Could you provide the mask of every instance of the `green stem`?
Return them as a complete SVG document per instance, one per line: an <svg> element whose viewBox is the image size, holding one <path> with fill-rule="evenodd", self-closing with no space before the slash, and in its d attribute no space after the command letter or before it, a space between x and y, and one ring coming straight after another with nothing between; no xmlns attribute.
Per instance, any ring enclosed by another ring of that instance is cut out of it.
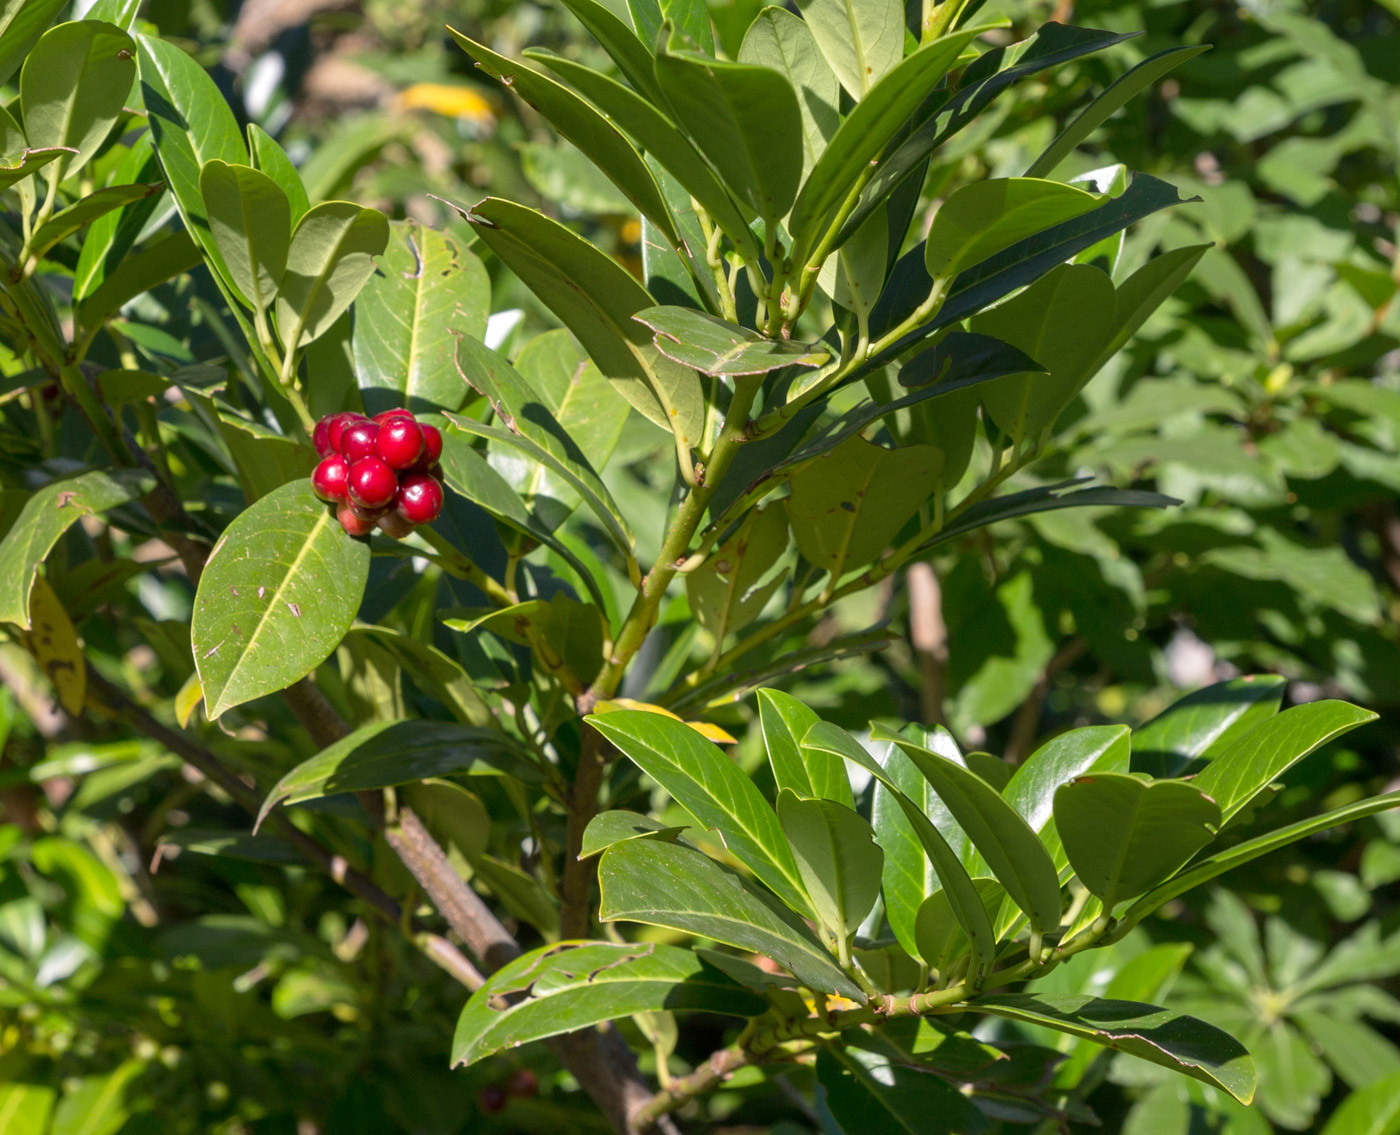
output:
<svg viewBox="0 0 1400 1135"><path fill-rule="evenodd" d="M425 525L417 528L416 533L438 553L438 561L449 574L467 581L478 587L492 603L502 608L514 605L515 601L502 585L488 575L465 553L458 549L432 527Z"/></svg>

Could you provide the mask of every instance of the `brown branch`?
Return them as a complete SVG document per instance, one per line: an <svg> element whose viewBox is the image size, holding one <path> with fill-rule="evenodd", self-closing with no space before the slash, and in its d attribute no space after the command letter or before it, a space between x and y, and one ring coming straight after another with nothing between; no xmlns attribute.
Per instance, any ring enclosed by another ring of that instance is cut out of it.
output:
<svg viewBox="0 0 1400 1135"><path fill-rule="evenodd" d="M1046 665L1034 688L1015 716L1004 750L1004 758L1015 765L1029 755L1031 746L1038 733L1044 704L1055 678L1087 652L1088 644L1084 638L1076 636L1061 646Z"/></svg>
<svg viewBox="0 0 1400 1135"><path fill-rule="evenodd" d="M909 629L910 641L920 670L921 680L918 693L922 720L927 725L946 725L944 705L948 655L948 633L941 606L941 588L930 564L920 561L910 565L906 573L906 580L909 609Z"/></svg>
<svg viewBox="0 0 1400 1135"><path fill-rule="evenodd" d="M608 757L605 738L588 724L581 724L582 739L578 769L569 792L567 813L566 842L560 889L561 905L561 937L565 939L587 937L591 927L591 896L596 868L594 861L580 859L585 829L597 813L599 792Z"/></svg>

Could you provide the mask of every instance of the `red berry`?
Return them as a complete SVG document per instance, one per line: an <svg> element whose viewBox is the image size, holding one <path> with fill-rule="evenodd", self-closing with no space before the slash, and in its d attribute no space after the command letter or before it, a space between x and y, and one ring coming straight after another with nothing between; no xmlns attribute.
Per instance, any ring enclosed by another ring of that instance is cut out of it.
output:
<svg viewBox="0 0 1400 1135"><path fill-rule="evenodd" d="M376 454L393 469L400 470L409 468L418 461L424 450L424 435L417 422L410 418L389 419L380 426L376 442Z"/></svg>
<svg viewBox="0 0 1400 1135"><path fill-rule="evenodd" d="M376 521L380 530L387 538L402 539L411 534L415 526L393 511L387 511Z"/></svg>
<svg viewBox="0 0 1400 1135"><path fill-rule="evenodd" d="M347 534L353 537L360 537L369 535L375 527L375 520L358 515L352 506L347 504L340 506L337 512L337 518L343 529Z"/></svg>
<svg viewBox="0 0 1400 1135"><path fill-rule="evenodd" d="M353 503L368 509L382 508L394 500L399 481L393 470L378 457L367 457L350 464L348 479L348 492Z"/></svg>
<svg viewBox="0 0 1400 1135"><path fill-rule="evenodd" d="M437 519L443 509L444 495L441 484L434 478L425 474L410 474L402 480L395 501L395 509L399 516L413 524L427 524Z"/></svg>
<svg viewBox="0 0 1400 1135"><path fill-rule="evenodd" d="M513 1072L507 1082L506 1088L509 1094L513 1096L526 1098L535 1096L538 1091L539 1083L537 1075L531 1068L521 1068Z"/></svg>
<svg viewBox="0 0 1400 1135"><path fill-rule="evenodd" d="M312 438L315 449L319 457L324 457L333 451L329 441L329 429L334 416L328 415L321 418L315 425Z"/></svg>
<svg viewBox="0 0 1400 1135"><path fill-rule="evenodd" d="M395 418L406 418L413 419L413 413L405 408L400 407L383 411L375 415L372 420L377 424L382 425Z"/></svg>
<svg viewBox="0 0 1400 1135"><path fill-rule="evenodd" d="M498 1085L490 1084L481 1089L477 1097L477 1108L483 1114L495 1114L503 1110L508 1101L508 1097L504 1089Z"/></svg>
<svg viewBox="0 0 1400 1135"><path fill-rule="evenodd" d="M436 427L429 425L420 426L424 440L424 460L429 466L438 462L442 453L443 443L442 435Z"/></svg>
<svg viewBox="0 0 1400 1135"><path fill-rule="evenodd" d="M342 430L358 421L364 420L361 415L351 412L343 412L332 417L328 422L327 439L329 446L329 452L341 452Z"/></svg>
<svg viewBox="0 0 1400 1135"><path fill-rule="evenodd" d="M313 489L320 498L330 503L344 503L347 497L349 464L340 454L332 454L323 458L313 471L312 478Z"/></svg>
<svg viewBox="0 0 1400 1135"><path fill-rule="evenodd" d="M375 456L377 439L380 427L369 421L360 421L349 425L343 430L339 450L352 464L364 458Z"/></svg>

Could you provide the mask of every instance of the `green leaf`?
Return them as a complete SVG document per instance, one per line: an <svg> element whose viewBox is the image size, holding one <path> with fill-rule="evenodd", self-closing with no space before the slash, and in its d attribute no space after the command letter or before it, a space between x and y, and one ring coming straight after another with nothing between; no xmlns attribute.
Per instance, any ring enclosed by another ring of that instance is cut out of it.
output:
<svg viewBox="0 0 1400 1135"><path fill-rule="evenodd" d="M701 566L685 575L686 596L698 623L712 634L719 645L728 634L739 631L756 619L787 576L787 568L763 580L789 547L786 513L777 505L753 510L730 538L713 550Z"/></svg>
<svg viewBox="0 0 1400 1135"><path fill-rule="evenodd" d="M1171 780L1147 782L1127 774L1096 773L1071 780L1056 790L1054 808L1056 824L1070 862L1082 883L1102 901L1105 913L1111 914L1120 901L1134 898L1173 875L1214 838L1220 822L1220 809L1213 799L1187 782Z"/></svg>
<svg viewBox="0 0 1400 1135"><path fill-rule="evenodd" d="M617 125L628 134L696 199L743 254L756 260L761 252L738 205L703 157L664 113L638 94L612 79L577 62L541 49L529 49L526 56L543 64L574 86ZM704 248L690 248L692 256L705 254ZM647 66L650 74L652 64L648 55Z"/></svg>
<svg viewBox="0 0 1400 1135"><path fill-rule="evenodd" d="M650 169L623 135L591 104L551 78L505 58L449 27L448 31L460 47L486 72L495 76L548 120L563 137L573 144L605 174L642 215L653 221L675 247L682 244L674 220Z"/></svg>
<svg viewBox="0 0 1400 1135"><path fill-rule="evenodd" d="M976 1011L1054 1029L1154 1063L1226 1091L1242 1103L1251 1102L1256 1082L1254 1064L1244 1046L1226 1033L1195 1018L1150 1005L1072 995L1030 994L1008 994L974 998L968 1005Z"/></svg>
<svg viewBox="0 0 1400 1135"><path fill-rule="evenodd" d="M769 68L712 59L691 51L665 51L656 59L656 78L676 118L738 197L771 225L788 212L796 194L803 164L802 120L796 95L786 76Z"/></svg>
<svg viewBox="0 0 1400 1135"><path fill-rule="evenodd" d="M459 334L478 338L484 335L491 297L489 277L479 258L453 238L410 221L391 223L391 238L377 270L358 296L352 344L355 369L367 408L373 411L403 404L418 412L461 409L466 397L454 360Z"/></svg>
<svg viewBox="0 0 1400 1135"><path fill-rule="evenodd" d="M677 929L765 956L786 968L798 981L816 991L833 992L863 1003L866 997L841 970L800 918L785 909L759 887L699 852L675 843L641 839L620 843L605 851L598 869L601 894L599 917L604 921L626 920Z"/></svg>
<svg viewBox="0 0 1400 1135"><path fill-rule="evenodd" d="M1263 674L1243 677L1205 687L1178 700L1145 725L1133 732L1131 739L1134 771L1144 771L1156 776L1180 776L1194 760L1218 755L1244 733L1277 713L1286 681L1280 676Z"/></svg>
<svg viewBox="0 0 1400 1135"><path fill-rule="evenodd" d="M18 1082L12 1082L0 1087L0 1124L9 1135L47 1135L49 1117L52 1111L57 1093L53 1088L42 1084ZM0 48L5 45L0 40Z"/></svg>
<svg viewBox="0 0 1400 1135"><path fill-rule="evenodd" d="M844 762L840 756L821 749L804 746L802 740L821 719L815 712L791 695L779 690L766 688L757 690L760 719L765 747L777 787L790 789L800 796L832 800L854 809L854 800Z"/></svg>
<svg viewBox="0 0 1400 1135"><path fill-rule="evenodd" d="M791 478L791 495L784 501L798 546L808 561L830 573L834 579L877 558L934 491L941 473L941 452L927 445L886 449L855 435L801 469Z"/></svg>
<svg viewBox="0 0 1400 1135"><path fill-rule="evenodd" d="M331 510L316 498L307 479L283 485L242 512L225 531L212 552L195 597L192 628L192 643L209 718L213 721L234 706L285 688L311 671L329 656L352 624L368 578L369 546L344 534Z"/></svg>
<svg viewBox="0 0 1400 1135"><path fill-rule="evenodd" d="M291 225L295 225L310 208L307 192L295 167L283 149L268 133L255 123L249 123L247 130L247 141L254 167L271 178L283 191L289 201Z"/></svg>
<svg viewBox="0 0 1400 1135"><path fill-rule="evenodd" d="M77 150L77 155L65 155L47 167L46 177L52 185L81 168L93 157L118 120L136 79L135 44L123 29L101 21L85 20L61 24L44 33L28 54L19 78L20 106L28 145L39 150L65 146Z"/></svg>
<svg viewBox="0 0 1400 1135"><path fill-rule="evenodd" d="M1060 886L1056 869L1035 831L991 786L964 767L931 750L877 727L871 736L897 744L931 785L1013 900L1029 916L1032 929L1042 934L1057 929L1061 918Z"/></svg>
<svg viewBox="0 0 1400 1135"><path fill-rule="evenodd" d="M546 600L535 599L501 609L463 609L443 621L451 629L465 633L480 628L493 631L509 641L531 646L539 669L554 675L572 676L580 689L592 682L604 664L603 649L606 631L603 613L595 606L579 602L560 590Z"/></svg>
<svg viewBox="0 0 1400 1135"><path fill-rule="evenodd" d="M1156 256L1115 289L1114 320L1114 334L1090 369L1093 374L1132 339L1146 321L1177 289L1187 278L1201 259L1213 246L1207 244L1182 247Z"/></svg>
<svg viewBox="0 0 1400 1135"><path fill-rule="evenodd" d="M37 41L65 6L66 0L4 0L0 5L0 85L6 84L19 68Z"/></svg>
<svg viewBox="0 0 1400 1135"><path fill-rule="evenodd" d="M460 664L430 644L421 641L402 631L376 625L354 627L346 638L362 637L371 639L395 656L403 666L411 671L414 683L425 693L439 701L462 723L482 727L494 722L494 715L477 691L475 681Z"/></svg>
<svg viewBox="0 0 1400 1135"><path fill-rule="evenodd" d="M691 1009L742 1017L758 1015L767 1003L690 950L653 943L633 945L596 942L569 942L542 946L503 966L470 998L458 1021L452 1044L452 1065L466 1065L527 1043L646 1011ZM503 1008L491 1003L498 996L507 1002Z"/></svg>
<svg viewBox="0 0 1400 1135"><path fill-rule="evenodd" d="M158 183L153 185L114 185L95 191L54 215L34 232L26 247L29 254L36 261L57 244L104 216L127 205L159 194L165 186Z"/></svg>
<svg viewBox="0 0 1400 1135"><path fill-rule="evenodd" d="M585 720L641 768L705 827L719 832L728 850L791 908L807 916L811 908L804 895L802 879L778 820L756 786L718 746L702 737L683 721L646 711L626 710L590 716Z"/></svg>
<svg viewBox="0 0 1400 1135"><path fill-rule="evenodd" d="M663 354L677 362L705 374L726 376L761 374L788 366L819 367L830 358L829 350L823 345L789 340L770 340L742 326L691 308L672 306L658 306L638 312L633 318L655 331L655 344Z"/></svg>
<svg viewBox="0 0 1400 1135"><path fill-rule="evenodd" d="M185 397L223 441L233 459L240 486L248 502L252 503L289 482L309 477L317 460L313 451L308 447L237 414L220 401L202 395L191 389L184 389Z"/></svg>
<svg viewBox="0 0 1400 1135"><path fill-rule="evenodd" d="M825 1095L825 1104L845 1135L954 1135L982 1130L984 1120L973 1104L952 1085L930 1068L923 1067L917 1057L897 1044L885 1029L872 1034L861 1034L852 1041L823 1047L817 1053L816 1078Z"/></svg>
<svg viewBox="0 0 1400 1135"><path fill-rule="evenodd" d="M803 175L805 179L840 126L840 86L835 74L821 53L808 22L781 7L764 7L746 30L738 56L741 63L768 67L786 75L797 94L802 118L804 150Z"/></svg>
<svg viewBox="0 0 1400 1135"><path fill-rule="evenodd" d="M55 1110L49 1135L114 1135L126 1122L132 1111L127 1099L129 1085L146 1071L147 1063L137 1058L120 1063L112 1072L82 1078L68 1088Z"/></svg>
<svg viewBox="0 0 1400 1135"><path fill-rule="evenodd" d="M1017 441L1036 439L1042 430L1050 427L1088 379L1111 334L1115 295L1111 279L1098 268L1087 265L1066 265L1052 271L1017 296L971 320L970 327L976 333L992 336L1019 348L1048 370L1048 374L1027 374L996 379L980 387L983 405L999 429Z"/></svg>
<svg viewBox="0 0 1400 1135"><path fill-rule="evenodd" d="M82 517L101 513L136 499L154 486L154 479L146 473L132 470L94 470L68 479L52 482L30 497L0 543L0 622L12 623L26 630L30 627L29 600L38 568L65 532Z"/></svg>
<svg viewBox="0 0 1400 1135"><path fill-rule="evenodd" d="M591 820L585 830L579 854L580 860L599 854L615 844L637 839L657 839L672 843L687 828L673 826L669 827L647 816L624 810L613 810L600 813Z"/></svg>
<svg viewBox="0 0 1400 1135"><path fill-rule="evenodd" d="M140 83L156 153L184 225L199 246L203 248L220 276L227 279L229 274L211 234L200 189L200 174L205 162L216 158L232 165L246 165L250 157L229 104L205 69L177 46L154 36L139 36L138 41Z"/></svg>
<svg viewBox="0 0 1400 1135"><path fill-rule="evenodd" d="M595 0L562 0L563 5L568 8L603 47L635 90L657 104L664 101L655 78L652 52L616 14Z"/></svg>
<svg viewBox="0 0 1400 1135"><path fill-rule="evenodd" d="M984 28L967 29L925 45L900 63L903 43L902 6L893 0L813 0L804 6L808 24L849 92L851 88L848 73L842 71L842 61L832 58L830 47L822 37L824 23L812 19L836 8L879 19L886 8L894 12L894 24L900 35L888 75L881 67L855 97L860 100L843 122L815 164L797 196L788 224L796 249L809 250L816 245L856 183L942 79L966 44Z"/></svg>
<svg viewBox="0 0 1400 1135"><path fill-rule="evenodd" d="M1322 1135L1397 1135L1400 1131L1400 1073L1393 1073L1349 1095L1331 1116L1322 1130Z"/></svg>
<svg viewBox="0 0 1400 1135"><path fill-rule="evenodd" d="M655 301L623 267L586 240L538 212L497 198L487 198L462 215L475 224L483 241L577 337L594 362L636 410L692 448L701 444L706 405L700 381L693 371L658 357L647 329L631 317L638 311L655 306Z"/></svg>
<svg viewBox="0 0 1400 1135"><path fill-rule="evenodd" d="M925 245L925 266L933 279L953 279L959 272L1016 243L1098 207L1103 200L1079 188L1057 182L1026 178L1002 178L969 183L952 194L936 213Z"/></svg>
<svg viewBox="0 0 1400 1135"><path fill-rule="evenodd" d="M706 0L626 0L638 36L645 42L656 43L664 26L668 21L673 32L707 55L714 55L714 43Z"/></svg>
<svg viewBox="0 0 1400 1135"><path fill-rule="evenodd" d="M884 76L895 68L903 56L905 39L904 6L897 0L799 0L799 9L823 55L849 95L859 103Z"/></svg>
<svg viewBox="0 0 1400 1135"><path fill-rule="evenodd" d="M202 262L200 251L188 231L181 229L161 238L135 254L122 257L116 267L108 271L101 284L83 299L78 310L78 322L86 334L99 327L131 300L177 276L194 268Z"/></svg>
<svg viewBox="0 0 1400 1135"><path fill-rule="evenodd" d="M228 273L226 280L236 295L245 296L256 311L265 312L273 302L286 267L291 235L290 205L285 193L272 178L246 165L231 165L219 159L212 159L204 164L200 177L200 188L212 237L218 247Z"/></svg>
<svg viewBox="0 0 1400 1135"><path fill-rule="evenodd" d="M883 856L869 824L854 811L831 800L801 798L787 787L780 792L777 805L778 817L818 920L843 944L849 941L872 908L879 893Z"/></svg>
<svg viewBox="0 0 1400 1135"><path fill-rule="evenodd" d="M1355 728L1377 719L1377 714L1340 701L1325 700L1296 706L1257 725L1222 752L1192 782L1195 787L1214 798L1220 805L1223 821L1227 823L1278 778L1317 748Z"/></svg>
<svg viewBox="0 0 1400 1135"><path fill-rule="evenodd" d="M1031 165L1027 172L1027 177L1048 177L1073 150L1090 136L1096 128L1134 97L1182 63L1210 49L1210 45L1198 45L1164 50L1150 57L1128 71L1098 95Z"/></svg>
<svg viewBox="0 0 1400 1135"><path fill-rule="evenodd" d="M615 500L572 437L560 425L540 397L501 356L467 335L458 338L455 360L459 375L470 387L488 398L501 428L485 426L473 419L453 414L446 415L457 428L519 450L546 467L581 496L629 562L635 562L635 536Z"/></svg>
<svg viewBox="0 0 1400 1135"><path fill-rule="evenodd" d="M65 148L38 150L25 149L8 166L0 162L0 190L7 189L29 177L35 172L61 157L71 155L72 150Z"/></svg>
<svg viewBox="0 0 1400 1135"><path fill-rule="evenodd" d="M803 738L803 749L818 749L846 759L865 769L883 786L903 813L949 896L952 909L973 946L972 973L978 973L993 960L995 952L995 940L990 919L983 905L981 897L956 853L936 826L880 764L843 730L826 722L817 722ZM911 916L908 932L912 945L913 931Z"/></svg>
<svg viewBox="0 0 1400 1135"><path fill-rule="evenodd" d="M930 894L919 906L914 919L913 934L916 946L916 955L941 976L947 975L949 965L969 950L970 943L958 920L947 889L940 889ZM996 879L978 876L973 881L988 917L995 918L1006 897L1006 891Z"/></svg>
<svg viewBox="0 0 1400 1135"><path fill-rule="evenodd" d="M384 253L389 237L389 223L382 213L349 202L333 201L314 206L301 218L292 234L285 272L277 295L276 320L280 337L288 350L298 350L324 333L349 306L375 271L374 258Z"/></svg>
<svg viewBox="0 0 1400 1135"><path fill-rule="evenodd" d="M437 721L406 720L374 722L361 728L288 771L268 793L257 818L258 826L279 803L294 804L335 794L359 792L412 783L434 777L466 775L508 775L537 784L541 774L513 739L498 730Z"/></svg>

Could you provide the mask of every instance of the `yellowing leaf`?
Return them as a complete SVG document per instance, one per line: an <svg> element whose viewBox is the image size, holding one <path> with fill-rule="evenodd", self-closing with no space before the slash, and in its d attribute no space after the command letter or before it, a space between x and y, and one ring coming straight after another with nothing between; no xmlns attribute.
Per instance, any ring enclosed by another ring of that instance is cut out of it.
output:
<svg viewBox="0 0 1400 1135"><path fill-rule="evenodd" d="M62 603L44 578L36 575L29 601L31 628L25 635L26 646L53 685L59 705L70 715L77 716L82 712L86 690L86 668L76 631Z"/></svg>
<svg viewBox="0 0 1400 1135"><path fill-rule="evenodd" d="M661 706L624 697L599 701L594 708L594 714L604 714L625 710L633 710L654 713L678 721L682 721L701 736L717 744L738 744L737 740L722 728L714 724L701 721L686 721L675 713Z"/></svg>
<svg viewBox="0 0 1400 1135"><path fill-rule="evenodd" d="M181 728L186 728L194 712L203 699L203 690L197 672L191 674L176 696L174 706L178 722Z"/></svg>
<svg viewBox="0 0 1400 1135"><path fill-rule="evenodd" d="M406 110L421 109L451 118L465 118L479 125L488 127L495 124L494 104L478 92L468 87L433 83L416 83L403 90L398 97L399 106Z"/></svg>

